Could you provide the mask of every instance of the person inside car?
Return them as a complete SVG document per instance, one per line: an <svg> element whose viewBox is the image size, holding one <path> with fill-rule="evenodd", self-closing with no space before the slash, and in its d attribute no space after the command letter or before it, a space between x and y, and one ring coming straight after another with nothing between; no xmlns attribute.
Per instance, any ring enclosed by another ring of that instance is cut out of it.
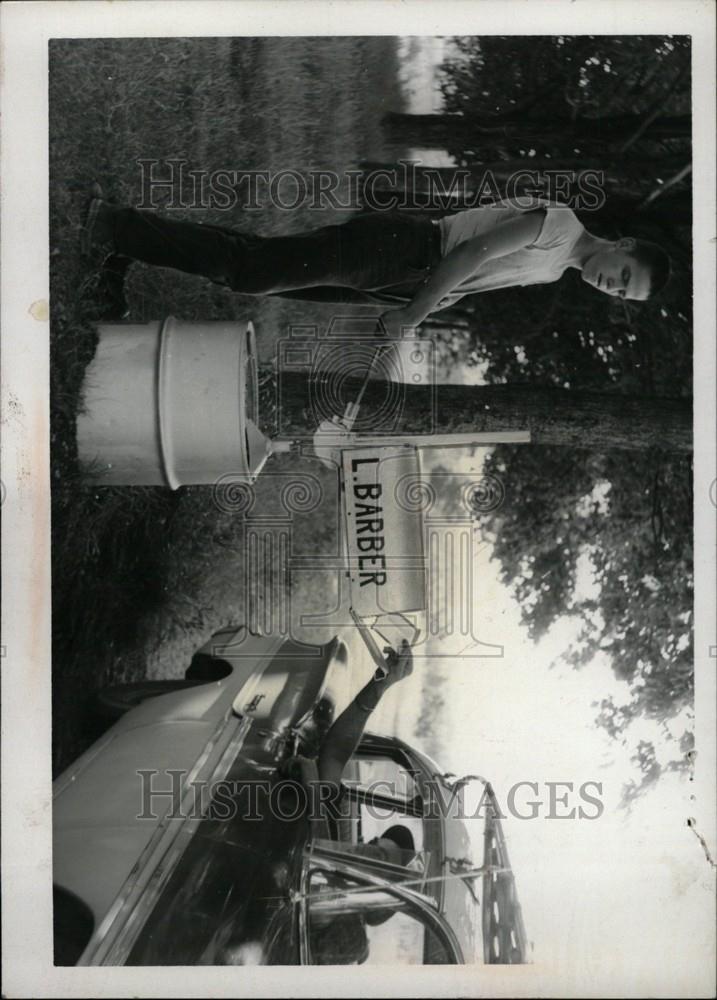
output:
<svg viewBox="0 0 717 1000"><path fill-rule="evenodd" d="M282 776L299 782L311 793L316 793L321 784L330 794L310 794L310 819L312 836L322 839L334 839L341 844L341 851L397 865L411 866L415 848L413 836L407 826L395 824L366 843L349 843L338 837L342 819L348 818L349 806L342 785L344 772L361 739L369 718L387 689L412 673L412 655L410 647L405 639L398 653L390 647L385 648L385 677L378 671L354 698L329 729L322 743L317 759L296 755L287 759L280 768ZM312 917L310 929L312 960L315 964L360 964L368 958L369 945L366 927L382 925L393 916L395 911L389 906L362 914L337 914ZM319 806L323 802L332 805L328 811Z"/></svg>

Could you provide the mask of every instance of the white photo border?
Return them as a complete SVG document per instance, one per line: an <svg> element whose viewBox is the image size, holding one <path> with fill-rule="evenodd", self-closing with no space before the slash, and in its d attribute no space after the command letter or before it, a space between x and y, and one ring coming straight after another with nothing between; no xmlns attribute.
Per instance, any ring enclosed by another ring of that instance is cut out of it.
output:
<svg viewBox="0 0 717 1000"><path fill-rule="evenodd" d="M604 0L452 0L440 3L426 0L281 0L117 0L113 3L84 1L5 3L0 10L2 25L2 479L7 493L3 504L2 815L3 975L5 996L91 997L166 996L202 997L343 995L348 983L344 968L73 968L52 966L51 824L49 366L48 183L48 40L62 37L417 34L428 35L519 34L690 34L693 40L695 372L695 611L696 757L694 818L698 829L715 856L715 672L717 645L715 586L715 463L715 84L714 7L710 0ZM554 971L540 966L432 968L409 974L405 968L352 968L349 989L355 996L664 996L660 982L633 982L605 956L605 977L599 982L580 973L578 961L557 984Z"/></svg>

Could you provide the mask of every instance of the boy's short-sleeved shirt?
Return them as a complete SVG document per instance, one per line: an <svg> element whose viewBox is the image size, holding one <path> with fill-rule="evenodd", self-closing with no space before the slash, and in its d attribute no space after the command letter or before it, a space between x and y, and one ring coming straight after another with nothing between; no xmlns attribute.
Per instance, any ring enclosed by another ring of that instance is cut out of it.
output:
<svg viewBox="0 0 717 1000"><path fill-rule="evenodd" d="M546 209L545 218L538 237L531 245L504 256L487 261L455 290L441 300L436 308L444 308L454 303L466 294L509 287L557 281L569 265L573 249L584 228L569 207L539 201L538 206ZM444 257L461 243L483 234L529 210L505 201L456 213L440 220L442 235L441 251Z"/></svg>

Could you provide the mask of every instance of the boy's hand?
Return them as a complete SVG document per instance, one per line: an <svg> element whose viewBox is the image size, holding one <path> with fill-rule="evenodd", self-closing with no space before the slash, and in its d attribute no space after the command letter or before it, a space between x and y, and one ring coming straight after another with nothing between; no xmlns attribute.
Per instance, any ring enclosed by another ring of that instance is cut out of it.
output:
<svg viewBox="0 0 717 1000"><path fill-rule="evenodd" d="M385 662L387 673L383 682L387 687L398 682L411 674L413 669L412 651L406 639L403 639L398 653L391 646L384 647L385 658Z"/></svg>
<svg viewBox="0 0 717 1000"><path fill-rule="evenodd" d="M398 340L406 336L417 336L416 332L417 324L411 320L405 309L401 308L385 312L378 318L377 332L377 336L393 340Z"/></svg>

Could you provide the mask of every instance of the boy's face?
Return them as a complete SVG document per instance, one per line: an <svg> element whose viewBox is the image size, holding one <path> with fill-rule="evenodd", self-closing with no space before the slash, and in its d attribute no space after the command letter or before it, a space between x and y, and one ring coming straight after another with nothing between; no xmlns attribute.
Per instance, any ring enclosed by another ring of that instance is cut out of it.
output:
<svg viewBox="0 0 717 1000"><path fill-rule="evenodd" d="M614 246L596 253L587 260L582 269L583 280L605 294L634 300L643 301L648 299L651 279L650 270L629 252L634 246L634 240L627 238L617 242Z"/></svg>

